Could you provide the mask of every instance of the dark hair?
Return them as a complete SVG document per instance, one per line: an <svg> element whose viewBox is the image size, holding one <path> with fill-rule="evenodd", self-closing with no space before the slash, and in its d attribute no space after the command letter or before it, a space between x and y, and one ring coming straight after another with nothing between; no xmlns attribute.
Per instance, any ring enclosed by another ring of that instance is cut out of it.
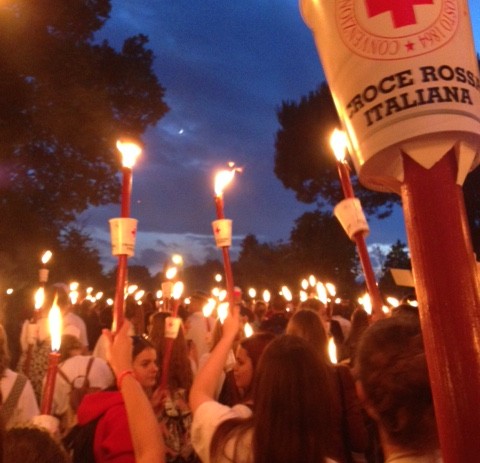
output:
<svg viewBox="0 0 480 463"><path fill-rule="evenodd" d="M373 418L379 422L391 442L407 450L427 452L438 448L438 442L431 390L421 332L419 323L411 319L400 317L378 320L364 332L357 353L357 362L358 376L366 396L367 402L374 410Z"/></svg>
<svg viewBox="0 0 480 463"><path fill-rule="evenodd" d="M266 332L258 332L249 337L246 337L241 340L239 344L246 352L251 361L253 373L252 378L254 378L257 365L261 356L263 352L267 346L275 337L274 333ZM243 397L244 400L250 397L252 389L253 383L252 379L252 383L246 391L244 392Z"/></svg>
<svg viewBox="0 0 480 463"><path fill-rule="evenodd" d="M68 463L70 460L63 448L57 441L55 441L47 431L36 427L20 427L12 428L5 433L3 444L3 455L5 463L17 462L28 463Z"/></svg>
<svg viewBox="0 0 480 463"><path fill-rule="evenodd" d="M155 348L146 335L133 335L135 336L131 336L133 341L132 358L134 359L142 352L147 349L155 349Z"/></svg>
<svg viewBox="0 0 480 463"><path fill-rule="evenodd" d="M188 347L184 335L183 326L181 326L177 336L173 341L172 349L167 381L168 387L173 389L181 388L186 389L187 397L193 381L193 374L188 354ZM151 316L150 334L150 338L157 353L157 363L161 371L166 349L166 339L164 335L166 318L172 314L165 312L157 312Z"/></svg>
<svg viewBox="0 0 480 463"><path fill-rule="evenodd" d="M351 327L350 332L343 346L342 350L343 354L343 358L350 358L350 364L352 367L355 363L356 354L359 343L363 334L369 325L369 315L363 308L359 307L354 310L351 317Z"/></svg>
<svg viewBox="0 0 480 463"><path fill-rule="evenodd" d="M325 461L327 442L330 430L329 410L330 394L328 373L321 363L318 355L306 341L296 336L282 335L273 340L265 349L260 359L254 381L254 395L253 414L250 418L228 420L222 423L215 432L211 446L212 461L216 461L224 453L225 443L231 438L235 438L233 461L237 461L238 443L244 439L248 431L253 430L252 443L252 460L256 463L288 463L300 461L304 463L317 463Z"/></svg>
<svg viewBox="0 0 480 463"><path fill-rule="evenodd" d="M308 309L300 309L295 312L290 319L287 325L286 332L288 334L298 336L306 340L321 356L321 360L325 363L330 363L328 352L328 338L318 312Z"/></svg>
<svg viewBox="0 0 480 463"><path fill-rule="evenodd" d="M60 355L60 362L64 361L71 357L71 352L78 349L82 350L83 346L79 339L75 336L70 334L63 334L61 337L61 343L59 351Z"/></svg>

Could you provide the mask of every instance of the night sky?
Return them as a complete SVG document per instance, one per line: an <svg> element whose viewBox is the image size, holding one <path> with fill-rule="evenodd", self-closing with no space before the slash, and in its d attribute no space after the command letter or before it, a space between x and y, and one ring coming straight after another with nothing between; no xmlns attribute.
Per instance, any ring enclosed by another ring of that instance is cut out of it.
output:
<svg viewBox="0 0 480 463"><path fill-rule="evenodd" d="M324 78L311 33L301 19L297 0L243 0L235 2L222 0L189 1L113 0L111 18L98 36L118 49L125 38L140 33L147 35L156 58L154 69L165 90L165 100L171 111L144 136L145 149L133 172L132 217L139 220L136 254L128 263L147 266L154 275L173 252L182 254L187 265L203 262L205 258L222 259L212 237L211 221L215 219L213 196L213 177L230 160L245 169L225 192L225 216L233 220L234 235L233 258L243 237L252 232L262 242L287 241L296 218L315 206L297 203L293 191L285 190L274 174L274 138L279 127L275 112L284 100L297 101L320 84ZM98 247L107 271L117 262L111 257L108 219L120 215L120 205L114 205L87 211L79 219ZM370 221L371 233L366 243L389 245L398 239L406 241L401 209L390 220ZM480 19L478 1L469 0L477 51L480 50Z"/></svg>

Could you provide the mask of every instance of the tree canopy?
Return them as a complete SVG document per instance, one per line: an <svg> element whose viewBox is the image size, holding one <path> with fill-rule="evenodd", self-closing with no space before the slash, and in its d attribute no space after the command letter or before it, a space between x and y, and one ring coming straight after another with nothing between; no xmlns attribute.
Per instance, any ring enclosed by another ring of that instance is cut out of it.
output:
<svg viewBox="0 0 480 463"><path fill-rule="evenodd" d="M41 247L58 245L62 232L86 208L119 201L120 184L116 176L120 167L120 159L115 147L116 140L121 136L140 137L147 127L155 125L169 109L163 100L164 91L152 68L154 57L152 51L146 48L149 39L143 35L128 37L119 51L113 49L106 40L97 44L93 38L109 18L111 7L110 0L95 0L87 2L68 2L56 0L10 0L0 7L0 93L3 99L0 109L0 162L0 256L2 263L11 262L15 269L2 267L6 273L26 268L41 251Z"/></svg>

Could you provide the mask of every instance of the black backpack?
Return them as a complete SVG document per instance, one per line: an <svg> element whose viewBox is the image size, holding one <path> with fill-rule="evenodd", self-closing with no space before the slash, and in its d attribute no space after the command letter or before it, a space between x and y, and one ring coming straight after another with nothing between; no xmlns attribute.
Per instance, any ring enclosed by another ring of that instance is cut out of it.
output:
<svg viewBox="0 0 480 463"><path fill-rule="evenodd" d="M62 441L65 448L72 459L72 463L95 463L94 450L94 440L96 428L99 421L104 415L100 415L99 417L83 425L76 424L63 439Z"/></svg>

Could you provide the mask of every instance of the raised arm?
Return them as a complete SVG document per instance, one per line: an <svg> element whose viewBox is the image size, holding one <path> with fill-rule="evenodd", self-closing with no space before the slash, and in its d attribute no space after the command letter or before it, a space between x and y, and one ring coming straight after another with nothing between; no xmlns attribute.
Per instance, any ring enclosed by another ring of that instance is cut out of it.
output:
<svg viewBox="0 0 480 463"><path fill-rule="evenodd" d="M239 307L235 307L229 314L225 320L223 326L223 332L222 337L211 353L207 361L197 373L194 380L190 393L189 400L193 414L201 404L207 401L215 400L215 395L219 379L221 375L234 340L238 333L240 326L240 311Z"/></svg>
<svg viewBox="0 0 480 463"><path fill-rule="evenodd" d="M142 387L132 374L132 340L128 334L130 322L124 321L122 327L116 334L110 347L109 360L116 376L118 385L124 399L135 456L136 463L165 463L165 449L162 435L151 405Z"/></svg>

